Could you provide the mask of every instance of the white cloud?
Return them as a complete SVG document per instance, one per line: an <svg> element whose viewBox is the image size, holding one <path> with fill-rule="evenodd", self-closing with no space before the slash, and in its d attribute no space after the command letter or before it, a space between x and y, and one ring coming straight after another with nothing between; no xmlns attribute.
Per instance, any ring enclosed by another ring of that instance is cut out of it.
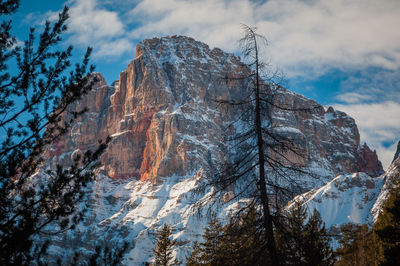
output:
<svg viewBox="0 0 400 266"><path fill-rule="evenodd" d="M99 43L108 43L100 46L111 48L94 52L99 56L117 56L133 49L133 41L152 37L178 34L187 35L211 45L230 51L237 51L237 41L241 36L240 23L258 27L260 33L266 35L271 42L267 50L268 56L274 65L281 68L290 77L301 75L311 79L323 74L332 67L344 69L355 67L377 66L395 70L400 68L400 33L394 25L400 25L400 0L383 0L378 2L374 0L339 0L335 1L325 0L289 0L285 1L275 0L262 1L244 0L199 0L195 1L183 0L113 0L69 0L71 18L70 29L73 33L72 42L97 47ZM120 43L128 44L124 48Z"/></svg>
<svg viewBox="0 0 400 266"><path fill-rule="evenodd" d="M95 49L95 56L99 57L103 57L118 56L126 52L130 52L131 54L131 59L134 58L135 54L135 49L133 49L132 41L131 41L127 39L116 39L118 40L114 40L103 42L97 43Z"/></svg>
<svg viewBox="0 0 400 266"><path fill-rule="evenodd" d="M236 0L230 1L220 1L206 0L192 1L170 0L160 0L150 1L146 0L139 3L130 13L132 20L142 24L131 32L131 36L137 38L150 37L164 35L172 35L179 34L191 36L212 46L217 46L232 51L237 48L237 41L240 37L240 23L245 22L253 25L254 19L249 19L253 14L254 5L247 1L240 1Z"/></svg>
<svg viewBox="0 0 400 266"><path fill-rule="evenodd" d="M400 69L395 71L382 69L370 68L366 68L353 75L350 73L348 78L340 83L340 89L337 99L346 103L350 103L351 98L346 96L354 96L358 95L359 102L378 102L389 101L400 102ZM351 102L355 103L356 101Z"/></svg>
<svg viewBox="0 0 400 266"><path fill-rule="evenodd" d="M361 94L354 92L349 92L347 93L341 94L336 97L339 101L349 104L352 103L352 104L366 101L374 99L372 95L362 94Z"/></svg>
<svg viewBox="0 0 400 266"><path fill-rule="evenodd" d="M240 31L239 24L257 25L260 33L266 34L271 44L268 51L274 63L284 68L289 75L304 74L304 69L309 69L316 75L323 73L330 67L345 68L351 66L366 66L370 65L384 67L390 69L396 69L400 67L400 33L394 25L400 25L400 2L395 0L378 1L372 0L363 0L349 1L345 0L333 1L324 0L318 1L287 1L271 0L260 3L248 0L217 1L213 0L184 1L179 0L143 0L131 12L133 21L142 24L130 33L136 38L151 37L155 35L180 34L189 35L207 43L231 51L235 50L237 41L240 37Z"/></svg>
<svg viewBox="0 0 400 266"><path fill-rule="evenodd" d="M133 51L133 43L126 36L125 24L120 20L118 12L106 10L99 7L96 0L72 0L68 2L71 4L70 10L69 31L72 35L69 41L73 43L85 46L94 46L94 56L100 57L109 56L118 56L128 51Z"/></svg>
<svg viewBox="0 0 400 266"><path fill-rule="evenodd" d="M345 112L355 119L359 129L360 130L361 140L367 142L371 148L376 149L379 157L386 169L392 161L396 149L395 145L400 138L400 124L399 120L400 108L400 103L389 101L384 102L369 104L341 105L334 105L334 108ZM387 147L383 144L390 142L393 144Z"/></svg>

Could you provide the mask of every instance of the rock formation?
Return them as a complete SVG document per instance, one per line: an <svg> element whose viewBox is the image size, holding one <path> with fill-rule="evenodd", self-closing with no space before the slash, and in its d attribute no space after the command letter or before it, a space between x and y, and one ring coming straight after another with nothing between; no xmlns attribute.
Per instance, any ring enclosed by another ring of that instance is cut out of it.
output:
<svg viewBox="0 0 400 266"><path fill-rule="evenodd" d="M379 161L375 150L371 152L371 150L365 142L364 145L360 146L358 150L357 162L358 162L359 171L367 173L372 176L378 176L384 173L382 165L380 161Z"/></svg>
<svg viewBox="0 0 400 266"><path fill-rule="evenodd" d="M223 136L228 132L235 134L236 128L227 129L226 125L237 118L238 112L233 106L217 104L216 100L241 100L247 95L245 80L223 80L224 76L241 77L248 73L247 67L235 56L224 52L217 48L211 49L205 44L184 36L174 36L145 40L138 44L135 58L121 74L118 81L112 86L108 86L100 74L96 74L98 81L91 92L71 108L78 111L86 106L89 111L72 127L68 135L57 143L49 157L55 162L76 150L84 150L96 144L98 139L104 139L108 134L114 138L102 159L106 175L115 178L131 178L155 181L160 178L176 175L183 176L192 173L201 168L206 170L223 158ZM275 99L276 105L296 109L310 109L310 112L294 111L286 111L276 108L272 111L272 121L280 133L291 136L303 151L302 164L326 170L336 174L363 171L375 176L382 172L382 167L375 153L371 152L368 146L359 147L360 141L358 129L353 119L345 114L330 107L326 110L316 102L281 88Z"/></svg>

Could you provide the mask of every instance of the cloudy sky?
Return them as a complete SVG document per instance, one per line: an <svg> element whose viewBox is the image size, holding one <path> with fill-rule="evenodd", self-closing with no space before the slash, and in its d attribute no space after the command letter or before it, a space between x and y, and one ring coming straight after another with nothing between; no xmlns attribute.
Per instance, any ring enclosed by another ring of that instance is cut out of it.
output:
<svg viewBox="0 0 400 266"><path fill-rule="evenodd" d="M15 15L16 33L21 40L28 34L28 25L40 27L45 19L54 20L64 4L70 6L69 32L64 43L74 45L78 55L87 45L94 48L93 62L109 82L116 80L119 72L123 70L134 56L136 44L142 39L156 36L175 35L186 35L208 44L238 54L237 40L241 37L241 23L257 27L259 33L265 35L269 42L265 55L268 60L286 74L286 87L313 99L326 106L332 106L346 112L356 119L361 135L361 140L367 142L372 149L376 149L385 168L391 163L395 150L395 146L400 137L400 29L400 1L396 0L295 0L270 0L266 1L248 0L55 0L37 0L33 1L23 0L19 12Z"/></svg>

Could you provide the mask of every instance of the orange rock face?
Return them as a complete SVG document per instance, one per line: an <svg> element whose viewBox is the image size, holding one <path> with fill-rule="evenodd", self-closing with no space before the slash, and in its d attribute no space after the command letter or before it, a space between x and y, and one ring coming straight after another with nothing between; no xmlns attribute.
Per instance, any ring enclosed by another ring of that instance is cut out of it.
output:
<svg viewBox="0 0 400 266"><path fill-rule="evenodd" d="M75 122L69 133L55 144L50 156L54 162L72 155L72 152L96 146L98 139L105 139L108 135L112 136L112 141L102 158L105 173L114 178L134 178L156 182L163 178L174 175L181 176L189 175L201 168L206 171L212 169L216 162L222 161L226 154L224 139L226 135L238 133L241 128L228 126L240 116L241 111L231 106L219 104L217 100L243 100L248 94L246 81L239 79L228 80L224 77L241 77L249 71L239 58L215 48L211 49L205 44L187 37L174 36L147 40L138 44L135 58L120 75L118 82L111 86L107 85L103 77L97 73L98 81L91 92L70 108L77 110L87 107L89 111ZM292 154L287 154L301 165L307 165L316 162L335 172L354 172L364 170L375 174L383 170L376 156L372 156L366 148L360 154L359 147L360 137L354 120L345 114L330 108L326 111L315 102L297 94L282 89L275 99L275 104L296 109L309 108L309 112L294 111L285 112L278 108L272 109L272 120L277 130L295 140L295 145L304 155L301 159ZM367 162L356 161L362 158Z"/></svg>

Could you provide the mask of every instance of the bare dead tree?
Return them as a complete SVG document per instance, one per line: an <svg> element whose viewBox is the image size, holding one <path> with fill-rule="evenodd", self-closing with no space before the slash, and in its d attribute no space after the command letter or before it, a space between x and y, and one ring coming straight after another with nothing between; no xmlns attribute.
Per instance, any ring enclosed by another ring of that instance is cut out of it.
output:
<svg viewBox="0 0 400 266"><path fill-rule="evenodd" d="M230 99L216 100L221 104L228 105L237 110L237 119L227 126L226 144L227 148L225 161L220 163L211 180L203 186L214 186L217 190L210 196L225 202L246 199L246 203L239 206L236 214L239 220L243 220L243 216L251 209L257 209L260 213L258 222L259 226L258 249L254 251L254 265L260 264L260 259L267 249L268 261L273 265L281 265L274 235L274 229L284 213L280 211L282 205L290 199L297 193L301 192L301 185L299 177L310 174L299 163L304 156L304 150L296 144L297 140L284 132L278 130L279 124L273 120L273 112L277 110L287 112L311 112L314 107L295 107L281 101L279 97L287 92L280 84L282 76L267 63L263 62L260 48L267 44L266 38L256 32L256 29L243 24L244 35L240 42L242 52L248 70L241 76L230 77L229 73L222 74L224 82L238 82L243 88L245 97L238 99ZM236 133L232 135L229 128L233 128ZM235 193L227 196L233 189Z"/></svg>
<svg viewBox="0 0 400 266"><path fill-rule="evenodd" d="M258 178L257 183L260 195L263 215L263 226L266 231L267 239L267 247L270 253L271 262L275 265L278 265L278 260L277 253L273 231L272 219L268 195L267 194L265 164L265 153L264 155L265 142L263 136L262 118L261 109L262 102L261 93L260 71L262 67L259 60L259 50L257 41L259 40L267 41L263 36L257 34L252 28L244 26L245 36L240 41L243 51L244 56L247 58L251 58L252 62L250 62L249 67L253 67L253 72L254 78L251 83L251 87L254 103L254 127L256 142L256 164L258 167Z"/></svg>

